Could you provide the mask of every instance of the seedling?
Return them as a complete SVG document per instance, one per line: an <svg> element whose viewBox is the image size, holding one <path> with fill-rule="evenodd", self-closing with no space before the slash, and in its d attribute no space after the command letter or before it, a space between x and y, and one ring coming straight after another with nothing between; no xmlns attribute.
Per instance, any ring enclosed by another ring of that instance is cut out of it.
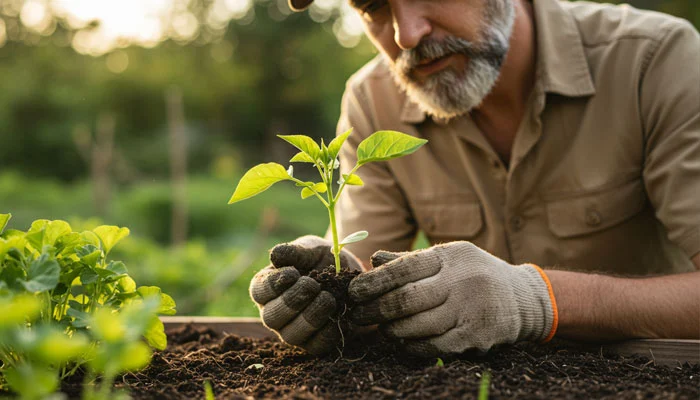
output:
<svg viewBox="0 0 700 400"><path fill-rule="evenodd" d="M215 400L215 396L210 382L209 380L205 380L204 383L205 396L205 400Z"/></svg>
<svg viewBox="0 0 700 400"><path fill-rule="evenodd" d="M489 392L490 380L491 376L489 371L486 371L482 374L481 379L480 386L478 394L478 400L488 400L489 396Z"/></svg>
<svg viewBox="0 0 700 400"><path fill-rule="evenodd" d="M345 185L360 186L364 184L361 178L355 174L360 167L371 162L389 160L413 153L428 141L424 139L420 139L395 131L378 131L368 137L359 144L357 150L357 162L350 172L339 177L337 190L334 190L334 173L340 166L338 155L342 146L352 131L352 128L334 139L326 146L322 139L320 146L312 138L302 135L277 135L301 151L291 158L289 162L300 162L314 164L321 177L321 182L301 181L293 176L293 165L286 169L278 163L265 163L257 165L246 172L239 182L229 202L231 204L254 196L266 190L275 183L286 180L294 181L301 190L301 197L305 199L314 195L325 206L328 212L332 235L333 244L331 251L334 255L336 274L340 273L340 252L345 245L361 241L368 236L368 232L363 230L353 233L338 241L335 208Z"/></svg>

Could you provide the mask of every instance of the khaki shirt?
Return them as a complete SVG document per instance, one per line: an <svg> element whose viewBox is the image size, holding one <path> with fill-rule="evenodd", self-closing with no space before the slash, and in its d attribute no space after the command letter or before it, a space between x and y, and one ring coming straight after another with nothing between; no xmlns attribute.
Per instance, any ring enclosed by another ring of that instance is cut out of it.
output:
<svg viewBox="0 0 700 400"><path fill-rule="evenodd" d="M409 251L419 230L424 231L431 244L466 239L510 263L532 262L544 267L636 275L693 271L692 256L700 251L700 35L687 21L630 7L550 0L534 0L538 52L536 81L530 105L515 138L510 165L507 169L468 115L445 123L426 117L405 95L398 91L383 60L379 56L354 75L347 84L338 131L355 128L341 154L341 169L346 173L355 163L358 142L379 129L398 130L430 141L413 155L381 163L368 164L358 171L366 186L346 188L338 209L341 237L358 230L369 230L370 238L347 247L367 263L371 254L378 249Z"/></svg>

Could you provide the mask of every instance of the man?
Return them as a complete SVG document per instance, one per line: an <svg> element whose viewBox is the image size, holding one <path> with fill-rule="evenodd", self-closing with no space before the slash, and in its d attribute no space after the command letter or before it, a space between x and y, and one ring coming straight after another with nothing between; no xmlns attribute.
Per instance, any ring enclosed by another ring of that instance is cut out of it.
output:
<svg viewBox="0 0 700 400"><path fill-rule="evenodd" d="M382 54L348 80L338 131L355 128L341 154L341 169L354 165L357 143L378 129L393 129L430 140L412 156L366 166L358 172L366 186L346 189L339 210L341 235L365 228L370 238L351 247L343 260L348 267L375 267L354 279L348 291L357 304L349 315L357 325L378 325L388 336L402 341L409 351L428 356L521 341L547 341L554 336L585 340L636 338L700 338L700 178L700 36L686 21L624 6L550 0L352 0L364 22L366 34ZM341 337L329 316L336 304L316 283L296 272L327 264L328 243L317 237L305 237L272 250L273 265L257 274L251 285L251 296L260 305L262 320L286 341L318 354L334 349ZM418 229L426 233L434 248L408 253ZM304 9L313 0L290 0L292 9Z"/></svg>

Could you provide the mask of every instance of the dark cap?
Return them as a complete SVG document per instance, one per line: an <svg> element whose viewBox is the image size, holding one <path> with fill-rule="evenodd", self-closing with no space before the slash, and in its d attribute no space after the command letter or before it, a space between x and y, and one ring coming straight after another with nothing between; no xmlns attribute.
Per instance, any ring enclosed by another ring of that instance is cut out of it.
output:
<svg viewBox="0 0 700 400"><path fill-rule="evenodd" d="M289 7L294 11L297 12L302 11L309 7L313 0L288 0Z"/></svg>

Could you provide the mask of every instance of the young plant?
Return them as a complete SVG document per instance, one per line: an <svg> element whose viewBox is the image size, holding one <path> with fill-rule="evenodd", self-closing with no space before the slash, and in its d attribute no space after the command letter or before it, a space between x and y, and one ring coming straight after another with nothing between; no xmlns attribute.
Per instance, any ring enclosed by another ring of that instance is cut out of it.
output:
<svg viewBox="0 0 700 400"><path fill-rule="evenodd" d="M488 400L489 396L489 389L491 376L489 371L484 371L481 378L479 391L478 394L478 400Z"/></svg>
<svg viewBox="0 0 700 400"><path fill-rule="evenodd" d="M239 182L229 202L231 204L254 196L266 190L277 182L288 180L295 182L301 188L301 197L305 199L314 195L327 209L331 228L333 244L331 251L334 256L336 273L340 273L340 252L345 245L363 240L369 235L365 230L352 233L339 241L335 211L336 204L344 188L348 185L360 186L364 184L361 178L355 174L360 167L371 162L389 160L413 153L428 141L395 131L386 130L375 132L360 143L357 149L357 163L348 174L342 174L337 181L337 190L334 189L335 170L339 168L338 153L353 129L351 129L331 140L327 147L322 139L320 146L312 138L302 135L277 135L301 151L291 158L289 162L299 162L312 164L318 171L321 177L320 182L302 181L293 176L293 168L290 164L288 169L277 163L266 163L257 165L246 172Z"/></svg>
<svg viewBox="0 0 700 400"><path fill-rule="evenodd" d="M90 231L76 232L64 221L36 220L26 232L12 229L4 230L11 214L0 214L0 395L10 389L26 399L49 399L62 380L85 368L87 384L84 395L86 399L102 399L114 397L111 389L114 378L122 372L140 369L150 362L151 348L164 350L166 343L164 328L158 316L175 314L175 301L156 287L137 287L122 261L108 261L108 255L117 243L129 234L129 229L103 225ZM99 390L93 385L99 374Z"/></svg>

